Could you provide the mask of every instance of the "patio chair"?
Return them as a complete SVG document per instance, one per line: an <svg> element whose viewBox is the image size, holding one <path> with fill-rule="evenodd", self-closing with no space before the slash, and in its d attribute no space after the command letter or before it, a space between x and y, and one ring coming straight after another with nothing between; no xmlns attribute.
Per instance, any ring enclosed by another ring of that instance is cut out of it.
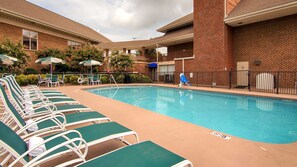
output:
<svg viewBox="0 0 297 167"><path fill-rule="evenodd" d="M38 75L38 81L37 85L40 86L43 84L45 84L45 86L48 82L49 81L45 78L43 79L39 73Z"/></svg>
<svg viewBox="0 0 297 167"><path fill-rule="evenodd" d="M114 122L103 123L99 124L95 124L63 132L49 136L43 138L45 141L32 148L28 149L26 142L29 138L23 140L20 136L7 126L0 121L0 146L9 152L9 156L12 156L15 160L8 166L13 166L20 162L24 166L37 166L50 160L59 157L64 154L73 152L78 157L69 161L65 162L63 166L65 166L84 161L87 154L88 147L94 145L113 139L121 138L124 143L123 137L130 135L134 135L136 139L137 143L139 142L137 133L121 125ZM46 151L39 155L33 158L30 157L29 153L36 148L44 144ZM5 164L11 157L7 157L4 161L3 160L1 165Z"/></svg>
<svg viewBox="0 0 297 167"><path fill-rule="evenodd" d="M93 85L96 84L100 84L101 83L99 75L94 75L91 81L92 86Z"/></svg>
<svg viewBox="0 0 297 167"><path fill-rule="evenodd" d="M95 158L82 163L75 167L92 167L100 165L101 166L108 166L117 167L130 166L153 167L170 167L175 166L173 167L193 166L191 162L180 156L154 143L150 141L147 141L139 143L124 147Z"/></svg>
<svg viewBox="0 0 297 167"><path fill-rule="evenodd" d="M58 75L52 75L51 79L50 79L48 84L52 85L51 86L52 88L53 85L58 86L60 86Z"/></svg>

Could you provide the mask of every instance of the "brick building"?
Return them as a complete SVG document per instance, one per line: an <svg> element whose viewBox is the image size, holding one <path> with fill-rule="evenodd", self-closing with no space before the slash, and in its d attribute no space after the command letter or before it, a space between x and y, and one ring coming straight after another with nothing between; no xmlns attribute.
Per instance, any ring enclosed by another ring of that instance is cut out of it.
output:
<svg viewBox="0 0 297 167"><path fill-rule="evenodd" d="M62 49L70 45L79 45L85 43L90 43L97 44L108 53L111 50L122 50L129 53L133 50L140 50L142 56L135 57L137 63L134 70L143 73L167 73L171 74L174 72L198 72L241 70L264 71L296 71L297 61L297 0L264 0L260 1L254 0L194 0L194 12L172 22L156 30L165 34L159 37L147 40L140 40L117 42L112 42L100 34L85 26L37 6L23 0L0 0L0 40L8 38L21 42L27 46L27 51L34 57L34 51L44 47ZM168 52L166 56L161 56L156 60L149 59L145 56L148 49L154 49L159 47L167 47ZM158 69L150 68L150 63L153 61L158 61Z"/></svg>
<svg viewBox="0 0 297 167"><path fill-rule="evenodd" d="M45 48L55 48L63 50L69 46L76 47L87 43L96 44L107 42L111 42L110 40L90 28L48 10L44 9L24 0L0 0L0 41L7 39L9 39L15 42L21 42L25 46L26 50L31 56L31 60L29 63L29 67L38 68L38 66L33 62L36 58L35 51Z"/></svg>
<svg viewBox="0 0 297 167"><path fill-rule="evenodd" d="M102 44L102 47L108 49L124 49L122 50L137 49L155 48L158 46L164 46L168 48L168 53L166 57L162 57L158 63L159 67L157 71L163 73L167 65L167 74L173 71L178 72L198 72L241 70L264 71L296 71L297 67L297 0L265 0L261 1L253 0L215 0L211 1L205 0L194 0L194 12L162 27L156 31L165 33L164 36L148 40L119 42ZM163 40L169 36L171 40Z"/></svg>
<svg viewBox="0 0 297 167"><path fill-rule="evenodd" d="M234 69L238 69L238 63L246 62L248 65L247 69L260 71L267 70L273 71L280 70L296 70L297 60L297 52L296 47L297 35L297 1L293 0L266 0L262 1L250 0L225 0L225 2L221 0L215 0L210 2L205 0L194 0L194 52L195 58L186 62L187 71L218 71Z"/></svg>
<svg viewBox="0 0 297 167"><path fill-rule="evenodd" d="M133 50L141 50L141 56L134 57L136 61L135 70L138 72L146 74L150 74L154 80L158 80L160 76L162 82L164 79L164 75L170 74L171 80L173 79L172 74L177 70L181 70L181 66L178 65L178 63L184 62L183 59L188 59L193 57L193 39L194 35L193 28L193 12L164 26L158 29L159 32L164 33L164 35L159 37L146 40L140 40L117 42L102 43L98 46L102 48L108 53L111 50L121 50L125 52L129 53ZM167 47L167 54L159 55L158 60L154 59L150 59L146 58L146 54L149 49L155 49L162 47ZM158 68L154 68L157 66L150 66L153 62L158 64Z"/></svg>

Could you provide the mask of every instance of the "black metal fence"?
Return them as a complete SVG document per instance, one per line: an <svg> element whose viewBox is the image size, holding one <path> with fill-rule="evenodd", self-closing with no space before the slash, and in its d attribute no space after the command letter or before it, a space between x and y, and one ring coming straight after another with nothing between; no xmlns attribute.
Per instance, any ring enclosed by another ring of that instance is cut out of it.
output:
<svg viewBox="0 0 297 167"><path fill-rule="evenodd" d="M190 82L194 86L211 87L215 87L231 89L245 89L251 91L263 92L281 94L297 94L297 71L211 71L209 72L186 72L184 73L186 77ZM179 84L180 80L180 72L165 72L161 73L157 73L157 77L151 79L160 82L175 84Z"/></svg>
<svg viewBox="0 0 297 167"><path fill-rule="evenodd" d="M186 77L190 82L190 84L194 86L209 87L213 87L231 89L244 89L250 91L265 92L269 93L284 94L297 94L297 71L211 71L209 72L186 72L184 73ZM180 84L180 72L169 72L140 74L141 73L126 73L99 73L103 76L106 76L104 80L107 84L110 80L110 75L113 74L113 76L118 83L147 83L152 81L173 84ZM65 73L63 74L69 77L74 76L80 77L79 76L83 75L87 76L87 74L71 73ZM62 74L64 73L55 73L56 74Z"/></svg>

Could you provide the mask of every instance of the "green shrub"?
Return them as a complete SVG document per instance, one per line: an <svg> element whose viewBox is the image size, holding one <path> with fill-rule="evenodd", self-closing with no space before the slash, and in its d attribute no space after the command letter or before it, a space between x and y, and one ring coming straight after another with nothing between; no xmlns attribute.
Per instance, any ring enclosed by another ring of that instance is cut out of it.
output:
<svg viewBox="0 0 297 167"><path fill-rule="evenodd" d="M107 76L105 75L101 75L100 79L103 84L105 84L109 83L109 80Z"/></svg>
<svg viewBox="0 0 297 167"><path fill-rule="evenodd" d="M65 83L71 83L70 80L71 76L69 75L65 75L64 82Z"/></svg>
<svg viewBox="0 0 297 167"><path fill-rule="evenodd" d="M27 83L31 85L36 85L38 82L38 76L35 74L29 74L31 75L27 75Z"/></svg>
<svg viewBox="0 0 297 167"><path fill-rule="evenodd" d="M17 83L23 86L26 85L31 84L29 85L33 85L37 84L38 80L38 76L34 74L27 75L21 74L19 75L17 75L15 79L16 79Z"/></svg>
<svg viewBox="0 0 297 167"><path fill-rule="evenodd" d="M25 74L38 74L38 71L32 68L26 68L25 70Z"/></svg>
<svg viewBox="0 0 297 167"><path fill-rule="evenodd" d="M119 75L115 77L116 82L119 83L123 83L125 76L123 74L119 74Z"/></svg>
<svg viewBox="0 0 297 167"><path fill-rule="evenodd" d="M152 83L152 80L147 76L142 75L141 78L141 83Z"/></svg>
<svg viewBox="0 0 297 167"><path fill-rule="evenodd" d="M130 78L132 83L152 83L152 80L147 76L139 74L130 74Z"/></svg>
<svg viewBox="0 0 297 167"><path fill-rule="evenodd" d="M139 78L137 74L130 74L130 81L133 83L138 83L139 82Z"/></svg>
<svg viewBox="0 0 297 167"><path fill-rule="evenodd" d="M27 76L23 74L19 75L18 74L15 78L18 84L24 86L22 85L27 85L28 84L27 80Z"/></svg>
<svg viewBox="0 0 297 167"><path fill-rule="evenodd" d="M69 79L71 84L74 85L78 85L79 84L78 81L79 76L76 76L74 75L69 77L71 78Z"/></svg>

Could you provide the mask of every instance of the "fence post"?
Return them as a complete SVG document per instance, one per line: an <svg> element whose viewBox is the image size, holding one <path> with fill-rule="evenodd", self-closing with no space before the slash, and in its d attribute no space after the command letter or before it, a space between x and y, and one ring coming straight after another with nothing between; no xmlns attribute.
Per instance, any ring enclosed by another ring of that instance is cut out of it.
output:
<svg viewBox="0 0 297 167"><path fill-rule="evenodd" d="M251 72L252 71L248 70L248 90L251 91Z"/></svg>
<svg viewBox="0 0 297 167"><path fill-rule="evenodd" d="M214 72L212 70L212 74L211 72L212 76L211 86L213 89L213 84L214 76Z"/></svg>
<svg viewBox="0 0 297 167"><path fill-rule="evenodd" d="M279 94L279 82L280 72L278 70L277 74L276 83L276 90L277 88L276 94Z"/></svg>
<svg viewBox="0 0 297 167"><path fill-rule="evenodd" d="M232 87L232 73L230 69L229 74L229 89L233 88Z"/></svg>
<svg viewBox="0 0 297 167"><path fill-rule="evenodd" d="M196 76L197 78L197 86L198 88L198 84L199 80L198 81L199 75L198 77L199 73L198 71Z"/></svg>

